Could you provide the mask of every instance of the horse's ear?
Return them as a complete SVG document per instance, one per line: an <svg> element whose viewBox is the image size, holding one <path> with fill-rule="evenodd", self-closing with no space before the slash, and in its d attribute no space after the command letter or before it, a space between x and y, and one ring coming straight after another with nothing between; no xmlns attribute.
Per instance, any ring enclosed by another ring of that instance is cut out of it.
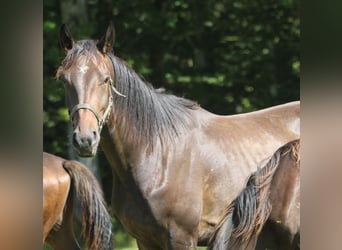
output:
<svg viewBox="0 0 342 250"><path fill-rule="evenodd" d="M97 44L97 48L103 53L113 52L113 48L115 39L115 30L113 22L110 22L110 23L107 29L105 36L102 37Z"/></svg>
<svg viewBox="0 0 342 250"><path fill-rule="evenodd" d="M72 49L73 45L74 45L74 41L70 32L66 24L62 24L60 28L60 42L64 49L67 51L71 49Z"/></svg>

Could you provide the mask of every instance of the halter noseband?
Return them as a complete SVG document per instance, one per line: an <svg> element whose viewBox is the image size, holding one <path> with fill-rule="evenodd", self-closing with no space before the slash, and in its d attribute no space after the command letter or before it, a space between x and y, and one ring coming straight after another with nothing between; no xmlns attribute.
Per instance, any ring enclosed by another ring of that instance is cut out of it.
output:
<svg viewBox="0 0 342 250"><path fill-rule="evenodd" d="M73 119L73 117L74 113L81 109L86 109L92 112L95 116L97 120L98 124L99 131L100 133L104 124L107 120L109 116L111 108L113 104L113 98L111 90L109 88L109 98L107 107L102 117L100 115L91 105L87 103L83 103L75 105L70 112L70 118ZM110 87L112 87L112 79L110 82Z"/></svg>

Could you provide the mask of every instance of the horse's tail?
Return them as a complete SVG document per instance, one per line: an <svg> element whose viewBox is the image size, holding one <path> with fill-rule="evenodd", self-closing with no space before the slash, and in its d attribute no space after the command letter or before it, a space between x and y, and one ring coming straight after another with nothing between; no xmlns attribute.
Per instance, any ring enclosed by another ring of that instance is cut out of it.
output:
<svg viewBox="0 0 342 250"><path fill-rule="evenodd" d="M102 190L97 180L90 170L86 166L79 162L75 161L64 161L63 166L71 177L74 189L80 201L82 216L82 232L85 236L87 248L94 250L106 250L112 249L112 228L111 219L107 210Z"/></svg>
<svg viewBox="0 0 342 250"><path fill-rule="evenodd" d="M233 219L232 219L234 207L234 202L232 202L226 209L223 216L221 220L216 227L215 232L209 241L208 248L210 250L224 250L229 249L228 247L234 226L232 222Z"/></svg>
<svg viewBox="0 0 342 250"><path fill-rule="evenodd" d="M297 146L298 141L296 140L288 143L279 148L272 156L262 168L260 168L250 176L245 188L233 202L227 207L221 220L218 224L214 233L209 242L209 249L218 250L232 249L236 250L243 249L254 249L257 241L257 238L263 226L266 222L271 212L271 205L269 199L269 195L272 178L280 163L281 158L286 154L290 152L295 155L293 148Z"/></svg>

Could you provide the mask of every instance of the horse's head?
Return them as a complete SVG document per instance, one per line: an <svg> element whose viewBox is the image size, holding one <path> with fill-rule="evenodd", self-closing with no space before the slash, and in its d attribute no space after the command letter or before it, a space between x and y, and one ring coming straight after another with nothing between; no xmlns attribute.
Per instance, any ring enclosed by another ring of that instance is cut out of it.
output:
<svg viewBox="0 0 342 250"><path fill-rule="evenodd" d="M109 58L106 54L112 50L114 39L114 25L111 23L102 39L98 41L92 40L85 40L75 41L70 32L64 23L60 29L60 41L66 52L66 56L63 61L57 72L57 78L63 81L65 86L66 100L73 126L72 144L80 156L87 157L94 156L96 152L100 139L100 133L103 125L110 115L112 102L112 94L114 75L113 67Z"/></svg>

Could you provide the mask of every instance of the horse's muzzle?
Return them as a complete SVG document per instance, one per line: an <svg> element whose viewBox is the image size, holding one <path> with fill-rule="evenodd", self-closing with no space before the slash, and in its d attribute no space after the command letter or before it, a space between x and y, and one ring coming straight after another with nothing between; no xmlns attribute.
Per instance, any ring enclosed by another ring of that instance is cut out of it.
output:
<svg viewBox="0 0 342 250"><path fill-rule="evenodd" d="M99 142L99 135L97 131L91 131L85 134L77 131L74 131L72 138L72 143L79 156L84 157L91 157L95 156Z"/></svg>

